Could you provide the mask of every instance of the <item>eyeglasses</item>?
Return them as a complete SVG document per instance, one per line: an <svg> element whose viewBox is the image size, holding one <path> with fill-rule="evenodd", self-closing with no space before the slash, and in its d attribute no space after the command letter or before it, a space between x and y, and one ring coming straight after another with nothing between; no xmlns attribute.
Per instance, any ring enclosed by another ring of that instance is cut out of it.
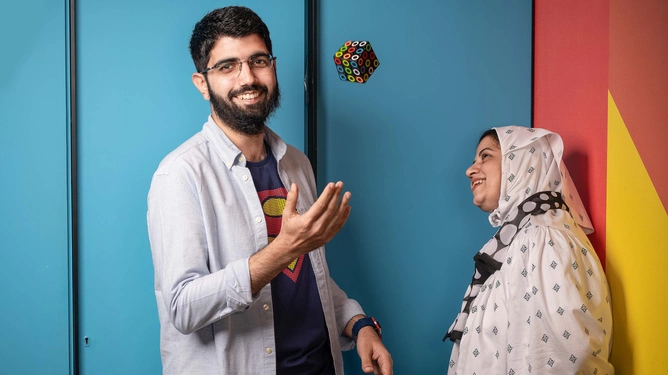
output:
<svg viewBox="0 0 668 375"><path fill-rule="evenodd" d="M213 70L217 72L221 75L227 78L233 78L238 76L241 72L243 63L247 63L249 68L254 71L263 71L274 66L275 57L267 54L259 54L250 57L248 60L242 61L238 59L229 59L220 61L213 66L198 72L203 74Z"/></svg>

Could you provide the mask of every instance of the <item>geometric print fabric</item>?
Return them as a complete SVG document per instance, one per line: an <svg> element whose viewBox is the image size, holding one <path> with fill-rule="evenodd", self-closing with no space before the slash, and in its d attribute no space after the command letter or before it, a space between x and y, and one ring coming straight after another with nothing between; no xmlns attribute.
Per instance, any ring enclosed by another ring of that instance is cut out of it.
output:
<svg viewBox="0 0 668 375"><path fill-rule="evenodd" d="M565 208L527 217L516 233L512 229L505 233L503 225L524 214L521 205L535 190L527 192L527 185L538 188L548 186L551 191L561 192L567 174L561 160L562 149L553 146L560 143L560 138L555 133L550 142L539 141L552 133L539 129L507 127L495 129L499 135L503 157L500 208L490 215L490 223L501 227L496 238L491 239L481 253L493 254L498 266L479 287L478 294L469 303L469 313L461 327L461 338L454 343L448 374L560 374L567 373L612 374L614 370L608 361L612 332L612 320L608 285L599 260L582 227L591 226L574 186L570 186L564 197L571 212ZM520 129L525 133L513 134L513 143L503 143L508 140L502 135ZM505 243L507 238L512 238L504 251L497 252L497 241ZM512 149L514 144L523 144L521 148ZM533 134L535 130L542 131L539 137ZM553 147L559 155L552 154Z"/></svg>

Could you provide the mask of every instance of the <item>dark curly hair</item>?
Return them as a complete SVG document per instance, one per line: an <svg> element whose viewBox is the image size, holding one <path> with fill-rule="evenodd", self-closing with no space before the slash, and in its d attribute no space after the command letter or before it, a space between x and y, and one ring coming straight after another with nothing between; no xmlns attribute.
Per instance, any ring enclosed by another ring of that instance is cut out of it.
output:
<svg viewBox="0 0 668 375"><path fill-rule="evenodd" d="M273 55L270 33L266 25L258 15L249 8L240 6L229 6L211 11L200 20L195 26L192 33L189 45L189 50L197 71L201 71L207 68L207 64L210 56L211 51L217 40L224 36L239 38L254 34L258 34L263 40L270 54Z"/></svg>

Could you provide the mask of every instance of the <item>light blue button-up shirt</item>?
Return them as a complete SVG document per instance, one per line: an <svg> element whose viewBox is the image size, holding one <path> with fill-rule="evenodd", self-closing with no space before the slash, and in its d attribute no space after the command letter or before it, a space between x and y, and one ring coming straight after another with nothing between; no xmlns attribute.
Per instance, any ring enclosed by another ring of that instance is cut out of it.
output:
<svg viewBox="0 0 668 375"><path fill-rule="evenodd" d="M164 375L252 374L276 374L276 357L271 288L268 283L257 295L251 295L249 257L268 244L267 230L263 211L243 155L209 116L202 130L163 159L153 177L148 197L148 228L155 273L155 290L161 327L161 352ZM363 313L359 304L346 296L330 277L325 257L325 251L322 247L310 253L313 268L329 334L336 373L343 374L342 350L352 349L355 343L341 333L352 316ZM316 184L308 158L297 149L285 143L268 128L265 136L278 163L278 173L286 189L296 182L300 191L297 209L300 213L307 211L317 198Z"/></svg>

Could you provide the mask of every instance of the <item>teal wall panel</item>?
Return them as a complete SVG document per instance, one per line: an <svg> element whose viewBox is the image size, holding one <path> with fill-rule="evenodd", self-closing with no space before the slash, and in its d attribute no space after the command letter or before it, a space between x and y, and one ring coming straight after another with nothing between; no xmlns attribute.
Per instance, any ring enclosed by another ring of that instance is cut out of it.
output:
<svg viewBox="0 0 668 375"><path fill-rule="evenodd" d="M383 326L385 343L392 353L397 374L437 374L446 372L452 345L441 340L457 313L474 268L472 258L493 233L485 214L473 206L469 183L464 172L473 159L478 137L483 130L496 125L515 124L529 126L531 119L531 81L532 1L516 0L500 2L462 1L341 0L320 2L318 176L320 188L328 181L342 180L352 195L352 213L346 225L327 247L328 259L333 277L346 292L361 303L367 314L375 316ZM369 40L382 63L366 84L340 81L332 57L346 40ZM346 373L361 374L360 365L355 352L345 354Z"/></svg>
<svg viewBox="0 0 668 375"><path fill-rule="evenodd" d="M51 374L58 375L70 373L70 338L69 269L70 245L69 240L68 105L68 65L66 1L54 1L28 0L19 2L5 2L0 7L0 42L3 52L0 62L0 197L0 269L4 285L0 289L0 374Z"/></svg>
<svg viewBox="0 0 668 375"><path fill-rule="evenodd" d="M214 1L186 2L166 2L154 0L104 2L89 0L79 0L77 8L79 149L80 295L80 343L86 335L90 345L81 347L81 374L159 374L161 370L159 350L159 325L153 285L153 270L146 225L146 199L152 175L161 159L200 129L210 113L208 104L190 82L194 67L187 48L192 28L207 12L228 4ZM288 142L303 150L304 124L303 84L304 64L304 1L270 3L258 0L236 2L253 8L270 27L283 97L282 106L268 124Z"/></svg>

